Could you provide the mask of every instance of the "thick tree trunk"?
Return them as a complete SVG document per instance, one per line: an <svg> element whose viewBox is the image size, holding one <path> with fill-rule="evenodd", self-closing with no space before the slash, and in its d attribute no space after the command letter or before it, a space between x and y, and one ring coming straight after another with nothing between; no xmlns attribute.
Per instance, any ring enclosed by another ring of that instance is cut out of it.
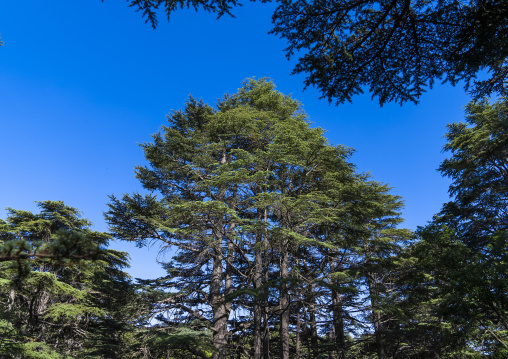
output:
<svg viewBox="0 0 508 359"><path fill-rule="evenodd" d="M346 355L344 328L343 312L342 299L341 294L335 291L332 291L333 328L334 340L335 341L334 345L336 353L336 358L341 359L345 359Z"/></svg>
<svg viewBox="0 0 508 359"><path fill-rule="evenodd" d="M371 273L368 273L366 277L368 285L370 297L372 314L372 320L374 328L376 345L378 357L378 359L386 359L386 354L382 331L381 313L379 311L379 307L378 302L376 299L375 279Z"/></svg>
<svg viewBox="0 0 508 359"><path fill-rule="evenodd" d="M312 289L311 293L309 312L310 316L311 334L311 343L312 355L313 359L317 359L319 356L318 340L317 329L316 316L315 301L313 296L314 294Z"/></svg>
<svg viewBox="0 0 508 359"><path fill-rule="evenodd" d="M329 344L330 342L330 346L328 352L328 358L330 359L339 358L341 357L338 357L334 349L334 337L335 339L334 330L332 326L332 330L327 333L328 339Z"/></svg>
<svg viewBox="0 0 508 359"><path fill-rule="evenodd" d="M263 359L270 359L270 329L269 325L268 302L268 294L267 292L263 299ZM267 230L265 227L265 234L263 240L264 264L264 280L267 284L269 280L269 272L268 268L269 264L268 251L269 244ZM263 220L266 225L268 222L268 211L265 207L263 215Z"/></svg>
<svg viewBox="0 0 508 359"><path fill-rule="evenodd" d="M268 314L266 310L264 312L263 339L263 359L270 359L270 331L268 321Z"/></svg>
<svg viewBox="0 0 508 359"><path fill-rule="evenodd" d="M262 329L261 325L262 317L262 305L261 307L259 296L254 299L254 333L253 343L254 359L261 359L262 355ZM255 263L254 286L255 290L259 291L262 285L262 252L258 245L261 243L261 236L257 237L256 244L258 247L255 251Z"/></svg>
<svg viewBox="0 0 508 359"><path fill-rule="evenodd" d="M262 359L262 328L261 324L262 316L262 309L260 303L254 303L254 327L253 350L253 359Z"/></svg>
<svg viewBox="0 0 508 359"><path fill-rule="evenodd" d="M287 246L288 248L287 240L283 241L280 265L280 289L279 310L281 311L280 318L280 329L279 333L280 341L280 359L289 359L289 320L290 316L289 309L290 300L289 295L289 290L287 281L289 276L288 263L289 256Z"/></svg>
<svg viewBox="0 0 508 359"><path fill-rule="evenodd" d="M227 353L228 325L228 321L232 306L230 302L226 303L225 296L231 293L232 289L232 269L229 263L224 264L225 260L222 250L224 239L227 241L227 251L226 256L232 260L234 248L232 241L227 238L232 235L236 224L231 224L225 232L222 229L226 223L225 223L221 213L220 218L215 225L216 230L214 230L215 244L213 249L214 253L212 269L212 277L210 285L210 302L212 307L213 317L213 344L216 350L213 355L213 359L226 359ZM225 150L222 155L221 164L227 163L227 153ZM224 201L225 189L223 189L217 199ZM222 286L224 280L224 290L221 292Z"/></svg>
<svg viewBox="0 0 508 359"><path fill-rule="evenodd" d="M224 304L223 296L220 291L223 277L223 259L220 246L215 248L215 255L213 259L212 278L210 286L210 298L213 314L213 344L216 350L216 351L213 355L213 359L226 359L227 333L227 322L229 313L226 313L226 308Z"/></svg>
<svg viewBox="0 0 508 359"><path fill-rule="evenodd" d="M384 342L381 331L382 330L381 325L381 318L380 313L374 313L374 323L375 333L376 343L378 355L378 359L385 359L386 357Z"/></svg>
<svg viewBox="0 0 508 359"><path fill-rule="evenodd" d="M386 353L383 336L382 329L382 320L381 316L379 303L377 299L379 292L378 286L375 273L369 272L368 269L365 275L369 292L369 298L371 303L372 319L372 323L374 327L374 332L377 351L378 359L386 359ZM372 260L372 252L367 242L364 243L365 257L365 262L368 263Z"/></svg>
<svg viewBox="0 0 508 359"><path fill-rule="evenodd" d="M331 340L333 349L331 352L331 356L335 359L346 359L346 351L344 327L344 318L343 299L341 293L334 289L333 288L331 293L332 301L332 312L333 322ZM339 271L339 264L336 258L336 256L327 252L330 259L329 265L331 273ZM342 284L338 281L333 281L331 284L338 287Z"/></svg>

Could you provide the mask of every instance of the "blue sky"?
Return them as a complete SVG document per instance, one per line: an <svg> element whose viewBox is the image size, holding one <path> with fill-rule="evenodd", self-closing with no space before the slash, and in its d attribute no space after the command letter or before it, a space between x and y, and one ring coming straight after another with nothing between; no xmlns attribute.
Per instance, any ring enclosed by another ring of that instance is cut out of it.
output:
<svg viewBox="0 0 508 359"><path fill-rule="evenodd" d="M34 201L61 200L83 211L84 217L91 219L97 230L108 230L102 214L107 208L108 194L120 195L140 190L133 171L134 166L144 163L143 153L137 144L148 141L165 121L165 116L173 109L181 108L190 94L211 104L226 92L235 92L247 77L270 77L281 92L292 95L301 102L314 125L324 128L329 142L354 147L356 152L352 159L360 171L370 172L377 181L391 184L393 193L405 198L404 226L411 229L426 223L447 199L448 180L441 177L435 170L446 156L441 153L447 123L462 121L469 97L460 86L438 85L422 97L420 104L389 104L382 107L367 94L353 98L353 103L335 106L318 99L319 93L311 88L303 91L304 76L290 76L295 61L288 61L283 52L285 41L269 34L274 4L249 3L234 10L236 18L225 16L217 21L214 14L184 10L174 13L169 24L161 16L159 29L153 30L125 1L111 0L54 0L50 1L7 1L0 4L0 33L6 45L0 49L0 218L6 218L5 207L36 211ZM156 262L158 247L137 249L130 243L116 242L111 247L131 252L132 261L131 273L134 277L149 278L164 274Z"/></svg>

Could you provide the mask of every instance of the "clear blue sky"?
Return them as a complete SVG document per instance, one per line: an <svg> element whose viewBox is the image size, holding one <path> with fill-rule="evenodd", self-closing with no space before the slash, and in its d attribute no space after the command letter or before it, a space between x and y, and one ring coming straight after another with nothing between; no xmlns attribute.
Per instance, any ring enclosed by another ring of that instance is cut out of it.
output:
<svg viewBox="0 0 508 359"><path fill-rule="evenodd" d="M6 218L5 207L36 211L34 201L60 200L83 211L85 217L92 220L97 230L108 230L102 214L107 208L108 194L120 195L140 190L133 171L134 166L145 163L142 152L137 144L148 141L164 122L169 110L181 108L190 94L212 104L226 92L236 92L243 79L254 76L271 78L279 90L300 100L314 125L324 128L331 143L353 147L357 151L352 160L360 171L370 172L376 180L391 184L394 193L405 198L404 226L411 229L426 223L447 199L448 180L435 171L445 156L441 152L447 123L462 120L469 97L462 88L438 85L422 97L419 105L407 104L402 107L394 103L381 107L367 94L355 97L352 104L329 106L312 87L302 92L304 76L290 76L294 63L284 58L285 41L269 34L274 4L249 3L234 10L236 18L225 16L217 21L214 14L185 10L174 13L169 24L161 17L159 29L153 30L122 0L53 0L49 1L4 1L0 6L0 33L6 45L0 49L0 218ZM156 262L157 247L138 249L128 243L112 243L114 248L129 251L132 257L131 273L134 277L149 278L164 274Z"/></svg>

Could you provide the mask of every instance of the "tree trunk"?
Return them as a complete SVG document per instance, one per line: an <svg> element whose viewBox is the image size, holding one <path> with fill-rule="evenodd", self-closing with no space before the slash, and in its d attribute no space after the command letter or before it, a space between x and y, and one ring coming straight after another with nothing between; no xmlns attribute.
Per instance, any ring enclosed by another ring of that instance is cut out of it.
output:
<svg viewBox="0 0 508 359"><path fill-rule="evenodd" d="M288 281L288 258L289 260L287 239L284 239L283 241L280 265L280 297L279 301L280 319L280 330L279 334L280 340L280 359L289 359L289 319L290 315L289 310L289 306L290 300L287 279Z"/></svg>
<svg viewBox="0 0 508 359"><path fill-rule="evenodd" d="M376 298L377 293L375 287L375 279L371 273L368 273L366 277L368 285L370 297L372 314L372 319L374 327L375 337L378 359L386 359L386 356L384 342L382 332L381 314L379 311L379 304Z"/></svg>
<svg viewBox="0 0 508 359"><path fill-rule="evenodd" d="M268 291L263 299L263 305L264 303L263 312L263 359L270 359L270 330L269 326L268 303ZM264 261L265 261L263 270L265 270L264 277L265 283L268 283L269 279L269 273L268 266L269 268L268 247L269 245L267 233L266 234L267 229L265 227L265 235L263 241ZM263 219L264 223L268 224L268 211L266 207L264 210Z"/></svg>
<svg viewBox="0 0 508 359"><path fill-rule="evenodd" d="M318 338L317 331L316 314L314 294L313 290L311 290L310 306L309 307L310 320L311 330L311 345L312 355L313 359L317 359L319 357Z"/></svg>
<svg viewBox="0 0 508 359"><path fill-rule="evenodd" d="M385 359L386 357L385 347L382 333L382 329L381 314L379 304L377 297L379 293L378 290L378 285L376 279L376 274L367 270L365 276L367 283L371 305L372 317L372 323L374 327L375 340L377 349L378 359ZM365 263L370 263L373 257L372 251L369 247L369 245L366 241L364 244L365 256Z"/></svg>
<svg viewBox="0 0 508 359"><path fill-rule="evenodd" d="M227 255L232 261L234 248L232 241L228 237L232 235L236 224L230 224L229 229L225 232L221 229L224 228L224 219L220 213L221 217L214 226L221 230L214 230L215 244L213 249L214 253L212 272L212 279L210 285L210 299L213 315L213 344L216 350L212 358L215 359L226 359L227 353L228 321L232 306L230 302L226 303L225 296L231 293L232 289L232 269L230 264L224 265L225 258L222 250L224 239L227 241ZM222 155L221 164L227 163L227 151L224 151ZM225 189L218 195L218 199L224 201ZM224 292L220 290L224 279Z"/></svg>
<svg viewBox="0 0 508 359"><path fill-rule="evenodd" d="M268 313L266 308L265 306L264 315L264 319L263 340L263 359L270 359L270 333L268 319Z"/></svg>
<svg viewBox="0 0 508 359"><path fill-rule="evenodd" d="M261 326L262 314L262 307L260 303L259 294L258 292L258 296L254 298L254 336L253 341L254 359L261 359L262 355L262 330ZM262 252L261 248L259 248L262 242L261 235L257 235L256 241L255 258L255 266L254 283L254 287L255 291L259 291L262 285Z"/></svg>
<svg viewBox="0 0 508 359"><path fill-rule="evenodd" d="M253 358L256 359L262 359L262 328L261 324L262 314L262 309L261 305L257 301L255 298L254 309L254 328L253 349L254 353Z"/></svg>
<svg viewBox="0 0 508 359"><path fill-rule="evenodd" d="M213 344L216 350L216 351L213 355L213 359L226 359L227 331L228 312L227 314L223 296L220 292L223 276L223 258L220 245L215 248L215 255L213 259L212 278L210 286L210 296L213 314Z"/></svg>
<svg viewBox="0 0 508 359"><path fill-rule="evenodd" d="M333 319L334 345L336 353L336 357L339 359L345 359L346 355L345 345L344 324L343 314L342 299L341 294L335 291L332 291Z"/></svg>
<svg viewBox="0 0 508 359"><path fill-rule="evenodd" d="M295 359L300 359L300 339L301 325L300 308L298 308L297 319L296 333L295 342Z"/></svg>

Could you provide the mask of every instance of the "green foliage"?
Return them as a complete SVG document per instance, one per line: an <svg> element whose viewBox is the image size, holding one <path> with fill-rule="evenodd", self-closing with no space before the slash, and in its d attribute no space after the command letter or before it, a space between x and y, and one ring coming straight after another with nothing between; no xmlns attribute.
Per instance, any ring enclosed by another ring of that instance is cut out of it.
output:
<svg viewBox="0 0 508 359"><path fill-rule="evenodd" d="M287 57L300 56L292 74L306 73L305 86L316 86L321 92L323 97L338 104L351 100L354 95L363 93L367 86L373 97L378 97L381 105L392 100L401 104L410 101L416 103L422 94L437 81L449 82L454 85L463 80L476 100L496 93L506 97L508 70L508 6L505 0L469 1L454 0L437 2L421 0L411 2L406 0L331 0L323 1L279 0L277 9L272 16L274 27L271 32L289 41L286 50ZM129 0L129 4L142 14L153 27L157 27L157 9L164 9L169 20L170 14L179 8L191 7L217 13L219 17L225 14L231 15L231 8L242 5L235 0L203 0L181 1L157 0ZM491 75L485 80L477 80L477 74L486 69Z"/></svg>
<svg viewBox="0 0 508 359"><path fill-rule="evenodd" d="M452 154L439 169L452 179L450 200L428 225L414 233L397 228L402 199L389 193L390 188L356 172L349 160L352 149L328 144L320 128L312 128L299 102L278 92L270 81L248 79L236 94L223 96L215 108L191 98L183 110L174 112L151 143L142 144L149 165L136 168L136 175L150 194L124 195L122 199L112 197L107 217L115 237L145 245L156 241L171 254L170 262L163 263L167 276L134 284L123 270L128 261L127 253L106 249L110 235L90 230L90 223L80 217L78 211L59 202L40 202L40 214L10 209L8 218L0 221L0 239L4 258L0 265L0 358L207 358L220 359L269 356L284 359L294 355L303 358L502 358L508 356L508 233L506 213L508 173L508 132L506 98L491 105L486 101L468 105L466 123L450 125L445 150Z"/></svg>
<svg viewBox="0 0 508 359"><path fill-rule="evenodd" d="M43 342L34 342L30 341L32 342L27 342L23 344L23 358L30 359L71 359L72 357L58 352L51 348L52 347Z"/></svg>
<svg viewBox="0 0 508 359"><path fill-rule="evenodd" d="M10 321L3 318L8 317L7 313L2 313L2 315L0 318L0 358L7 358L7 355L14 356L19 354L23 352L23 345L24 344L20 343L21 337L20 333L14 327Z"/></svg>
<svg viewBox="0 0 508 359"><path fill-rule="evenodd" d="M133 282L122 269L128 264L128 254L108 249L109 235L91 230L89 221L81 218L78 211L59 202L40 202L40 214L10 209L8 218L0 221L1 260L0 267L0 358L208 358L219 359L268 356L285 359L293 355L303 358L502 358L508 356L508 233L506 213L508 173L508 133L506 98L492 105L485 101L468 105L466 123L450 125L445 150L452 154L439 169L452 179L450 200L428 225L414 233L397 228L402 199L390 193L390 188L356 172L349 160L352 149L328 144L321 128L312 128L297 101L276 91L271 81L248 79L236 94L226 95L213 107L191 98L183 110L173 112L153 141L142 145L149 165L136 168L136 175L150 194L124 195L122 199L112 198L106 217L115 237L142 245L157 242L172 255L163 278Z"/></svg>
<svg viewBox="0 0 508 359"><path fill-rule="evenodd" d="M38 214L10 209L8 218L0 223L0 237L4 257L0 266L0 329L2 333L0 341L0 357L13 358L63 358L95 357L89 347L89 339L96 338L96 327L117 328L116 338L133 329L127 326L127 322L133 319L126 313L119 315L126 307L128 291L134 292L126 274L120 270L127 265L128 257L126 253L105 249L109 241L109 235L91 230L89 221L80 217L79 211L60 202L46 201L37 203L42 210ZM115 308L108 305L112 295L117 299ZM126 290L113 292L120 284ZM100 352L100 345L92 349ZM120 339L117 346L123 346Z"/></svg>
<svg viewBox="0 0 508 359"><path fill-rule="evenodd" d="M508 108L507 99L505 98L491 105L485 100L479 103L471 103L466 108L466 123L450 124L447 136L448 142L444 149L451 153L452 157L441 164L440 172L453 180L449 193L454 196L454 200L444 206L442 214L463 236L463 241L473 248L480 248L488 244L492 235L499 231L507 231L508 216L505 210L508 199Z"/></svg>
<svg viewBox="0 0 508 359"><path fill-rule="evenodd" d="M196 355L202 358L211 358L215 349L211 344L211 332L201 331L197 331L185 326L180 326L176 328L165 328L162 330L147 330L140 332L144 337L143 341L153 356L158 355L154 353L169 353L176 357L181 357L185 355Z"/></svg>
<svg viewBox="0 0 508 359"><path fill-rule="evenodd" d="M494 93L506 94L507 63L508 53L506 46L508 35L508 6L506 1L450 1L440 2L395 0L357 1L330 0L325 2L282 0L273 17L275 26L273 32L287 39L289 44L286 50L288 57L299 54L301 58L292 73L307 73L306 86L316 86L329 101L340 103L351 100L352 96L361 93L368 87L373 96L378 97L381 105L392 100L401 104L408 101L417 102L420 96L439 79L454 85L463 80L467 89L472 84L472 92L477 100ZM492 74L488 80L476 81L476 74L485 68Z"/></svg>
<svg viewBox="0 0 508 359"><path fill-rule="evenodd" d="M202 357L207 355L196 353L213 345L213 358L226 358L227 353L260 352L260 335L275 345L264 345L269 352L281 351L280 358L287 358L292 339L291 328L297 320L313 326L312 344L314 352L319 339L318 331L331 331L316 322L329 316L331 299L341 297L343 304L336 304L336 317L343 317L347 306L365 315L365 324L348 316L342 332L370 331L373 321L370 313L389 312L388 305L380 304L391 289L383 278L392 277L397 270L395 256L409 232L395 229L399 221L400 198L389 194L389 188L355 172L348 160L352 150L342 146L330 146L320 128L312 128L297 101L276 91L273 84L264 79L248 79L235 94L224 96L214 108L192 98L188 100L184 109L172 112L161 132L153 136L153 142L142 144L149 166L136 168L136 175L150 195L124 195L122 199L112 197L107 217L114 237L143 245L156 241L173 255L164 266L168 276L146 283L159 313L157 327L144 332L147 348L157 347L186 351ZM376 305L365 305L365 296L379 299ZM368 283L373 284L370 293L364 289ZM299 319L289 311L301 312ZM211 337L201 335L212 332Z"/></svg>
<svg viewBox="0 0 508 359"><path fill-rule="evenodd" d="M418 231L421 241L414 246L414 253L419 262L418 272L426 274L417 287L419 299L426 302L437 317L448 323L448 336L444 344L448 353L459 353L465 357L467 352L474 356L500 358L506 355L508 348L508 310L507 304L508 282L508 233L506 211L507 198L508 138L508 123L506 98L491 105L485 100L479 103L471 103L466 108L466 123L450 124L445 148L452 156L441 164L440 171L453 180L449 190L453 200L444 205L442 210L430 224Z"/></svg>
<svg viewBox="0 0 508 359"><path fill-rule="evenodd" d="M109 238L103 234L87 230L90 223L86 220L79 218L79 210L66 206L62 202L46 201L37 203L42 211L38 216L26 211L8 209L8 220L0 222L0 262L7 261L11 262L16 261L20 269L29 269L32 262L45 263L57 263L65 265L77 260L96 258L101 252L100 247Z"/></svg>
<svg viewBox="0 0 508 359"><path fill-rule="evenodd" d="M129 0L129 6L134 7L137 11L142 13L143 17L146 17L146 23L150 23L154 29L158 26L157 14L156 13L159 8L163 8L167 18L169 21L171 13L179 9L188 8L192 8L197 11L200 8L208 12L217 13L218 18L226 14L233 16L230 10L234 7L242 5L236 0L176 0L178 1L170 0ZM263 0L262 2L268 1L267 0Z"/></svg>

